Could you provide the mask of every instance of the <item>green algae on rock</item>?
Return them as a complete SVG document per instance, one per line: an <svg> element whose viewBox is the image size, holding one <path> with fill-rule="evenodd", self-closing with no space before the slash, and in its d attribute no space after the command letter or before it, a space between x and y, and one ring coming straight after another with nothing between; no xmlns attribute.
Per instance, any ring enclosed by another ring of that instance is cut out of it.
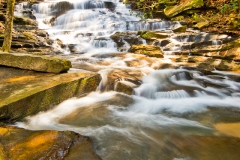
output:
<svg viewBox="0 0 240 160"><path fill-rule="evenodd" d="M18 120L30 115L36 114L40 111L46 110L56 105L69 98L80 95L88 93L96 90L101 79L100 75L96 73L86 71L82 71L78 73L66 73L57 75L46 73L37 73L30 75L28 72L24 75L8 76L8 69L6 70L1 70L3 78L0 84L0 89L2 94L0 96L0 119L5 122L10 122ZM5 79L4 76L7 76Z"/></svg>
<svg viewBox="0 0 240 160"><path fill-rule="evenodd" d="M182 12L190 9L199 8L203 6L204 4L203 0L181 0L179 4L180 5L172 6L167 6L164 10L165 15L170 18L175 16L176 15L177 15Z"/></svg>
<svg viewBox="0 0 240 160"><path fill-rule="evenodd" d="M40 159L72 159L69 157L74 155L79 158L80 155L82 159L90 160L94 160L99 159L94 151L91 143L89 138L80 135L73 132L67 131L32 131L14 127L0 127L0 156L1 160L14 159L33 159L31 160ZM80 148L76 154L74 154L74 150L76 150L76 148ZM5 152L1 152L2 149Z"/></svg>
<svg viewBox="0 0 240 160"><path fill-rule="evenodd" d="M151 57L163 58L163 56L164 58L163 53L160 47L151 45L132 45L129 51L132 52L134 52L136 54L141 54Z"/></svg>
<svg viewBox="0 0 240 160"><path fill-rule="evenodd" d="M0 53L0 65L8 66L10 67L14 67L18 68L31 70L44 72L57 73L67 72L72 66L70 61L65 59L57 58L59 57L47 56L41 56L28 54L18 53Z"/></svg>
<svg viewBox="0 0 240 160"><path fill-rule="evenodd" d="M195 28L202 29L209 26L210 22L209 24L209 21L206 20L204 21L199 22L193 26Z"/></svg>
<svg viewBox="0 0 240 160"><path fill-rule="evenodd" d="M140 35L143 39L150 40L161 39L169 37L168 36L168 34L155 31L138 31L138 35Z"/></svg>

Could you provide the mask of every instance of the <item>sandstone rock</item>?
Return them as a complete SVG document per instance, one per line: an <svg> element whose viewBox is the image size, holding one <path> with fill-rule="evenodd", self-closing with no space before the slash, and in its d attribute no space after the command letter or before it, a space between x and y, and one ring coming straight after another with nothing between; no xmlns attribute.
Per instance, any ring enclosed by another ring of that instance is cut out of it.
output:
<svg viewBox="0 0 240 160"><path fill-rule="evenodd" d="M0 120L8 122L11 121L15 121L23 118L29 115L35 114L41 111L46 110L67 99L72 97L91 92L96 90L101 79L99 74L94 73L86 71L82 71L78 73L69 73L61 74L57 75L48 73L43 73L4 67L0 67L0 75L1 79L0 84L1 95L0 96Z"/></svg>
<svg viewBox="0 0 240 160"><path fill-rule="evenodd" d="M118 47L122 47L125 44L124 41L128 42L130 45L137 44L142 44L143 42L142 40L136 33L132 32L117 32L109 37L116 43Z"/></svg>
<svg viewBox="0 0 240 160"><path fill-rule="evenodd" d="M167 6L164 10L165 15L170 18L175 16L176 15L177 15L182 12L190 9L199 8L203 6L204 4L203 0L181 0L179 3L179 5L173 6Z"/></svg>
<svg viewBox="0 0 240 160"><path fill-rule="evenodd" d="M138 31L138 33L143 39L150 40L161 39L169 37L168 36L168 34L159 32L157 31Z"/></svg>
<svg viewBox="0 0 240 160"><path fill-rule="evenodd" d="M209 21L202 21L200 22L199 22L192 27L200 29L210 26L208 25L210 24Z"/></svg>
<svg viewBox="0 0 240 160"><path fill-rule="evenodd" d="M229 59L240 60L240 39L237 39L237 40L230 42L226 44L222 47L222 52L221 50L220 54L224 59Z"/></svg>
<svg viewBox="0 0 240 160"><path fill-rule="evenodd" d="M193 63L197 63L202 62L206 60L206 58L201 56L189 56L188 58L188 62Z"/></svg>
<svg viewBox="0 0 240 160"><path fill-rule="evenodd" d="M136 54L141 54L146 55L150 57L154 57L161 58L165 57L163 55L163 53L160 47L151 45L132 45L129 51L132 52L134 52Z"/></svg>
<svg viewBox="0 0 240 160"><path fill-rule="evenodd" d="M80 157L84 159L94 160L99 159L95 153L88 137L85 137L70 131L32 131L14 127L0 127L0 156L2 160L9 159L30 159L34 160L39 159L69 159L73 154L74 150L79 149L75 157ZM2 153L1 150L5 150Z"/></svg>
<svg viewBox="0 0 240 160"><path fill-rule="evenodd" d="M8 66L12 67L16 67L18 68L32 70L44 72L49 72L56 73L67 72L71 67L71 63L69 60L61 59L56 57L46 56L40 56L27 54L15 53L0 53L0 65Z"/></svg>
<svg viewBox="0 0 240 160"><path fill-rule="evenodd" d="M122 92L129 95L132 95L133 91L133 88L125 83L124 83L120 81L120 82L117 83L115 89L115 91L120 92Z"/></svg>
<svg viewBox="0 0 240 160"><path fill-rule="evenodd" d="M218 65L216 67L217 70L229 71L233 71L240 70L240 65L231 60L221 60L221 63Z"/></svg>
<svg viewBox="0 0 240 160"><path fill-rule="evenodd" d="M181 26L177 28L173 29L173 32L177 33L178 32L186 32L187 25L186 27L186 25L182 25L184 26Z"/></svg>

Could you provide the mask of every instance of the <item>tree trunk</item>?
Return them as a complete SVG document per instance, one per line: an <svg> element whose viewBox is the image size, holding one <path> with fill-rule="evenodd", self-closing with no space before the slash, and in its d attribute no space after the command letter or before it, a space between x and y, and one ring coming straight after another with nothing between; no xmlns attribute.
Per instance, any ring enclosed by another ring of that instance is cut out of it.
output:
<svg viewBox="0 0 240 160"><path fill-rule="evenodd" d="M14 10L15 0L7 0L7 9L6 18L5 27L4 40L2 48L3 53L4 52L10 52L11 47L12 37L13 24Z"/></svg>
<svg viewBox="0 0 240 160"><path fill-rule="evenodd" d="M238 0L238 11L240 14L240 0Z"/></svg>

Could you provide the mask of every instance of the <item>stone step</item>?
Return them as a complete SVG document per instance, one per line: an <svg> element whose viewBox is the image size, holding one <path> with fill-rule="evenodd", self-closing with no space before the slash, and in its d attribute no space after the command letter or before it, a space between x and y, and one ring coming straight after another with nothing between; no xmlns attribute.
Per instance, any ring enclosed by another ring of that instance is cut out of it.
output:
<svg viewBox="0 0 240 160"><path fill-rule="evenodd" d="M74 72L70 73L58 74L37 72L7 67L0 66L0 106L0 120L3 122L11 122L22 119L27 116L35 114L41 111L47 110L56 105L67 99L72 97L77 96L91 92L96 90L101 79L100 75L96 73L82 70L75 73ZM18 60L18 63L24 63L24 61Z"/></svg>

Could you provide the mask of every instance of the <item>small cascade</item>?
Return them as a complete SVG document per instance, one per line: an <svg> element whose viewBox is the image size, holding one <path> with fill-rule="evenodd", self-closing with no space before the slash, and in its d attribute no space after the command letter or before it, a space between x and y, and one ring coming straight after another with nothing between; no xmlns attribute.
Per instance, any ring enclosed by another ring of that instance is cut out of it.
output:
<svg viewBox="0 0 240 160"><path fill-rule="evenodd" d="M108 48L108 51L117 52L127 51L129 45L127 41L123 41L124 47L117 49L117 47L114 43L109 37L116 32L129 32L143 30L152 30L168 32L172 32L171 30L182 25L176 21L164 21L154 20L140 21L140 18L129 12L129 7L120 2L116 1L111 1L79 0L75 1L71 0L67 1L59 1L47 0L41 3L32 5L32 8L35 14L37 20L39 24L39 29L46 29L52 39L57 39L61 40L63 44L69 45L70 44L74 44L75 49L70 51L76 51L76 53L87 53L93 50L91 48ZM21 4L17 6L19 8L17 12L20 13L24 5ZM101 38L108 39L108 41L100 40L98 43L99 35ZM77 36L81 34L84 35L84 38ZM67 32L69 34L63 34ZM85 36L90 35L92 36Z"/></svg>
<svg viewBox="0 0 240 160"><path fill-rule="evenodd" d="M194 51L197 53L201 51L212 51L232 39L231 36L206 33L189 29L184 33L174 33L174 29L181 27L180 22L155 20L140 21L140 18L130 14L129 7L116 0L107 1L99 0L46 0L41 3L32 5L40 29L45 29L49 34L50 38L62 43L63 48L55 41L52 45L63 53L62 57L70 59L74 68L81 73L82 69L99 73L102 79L96 92L69 99L48 111L40 113L14 125L31 130L48 130L73 131L90 138L96 152L101 159L111 160L134 159L140 160L153 159L192 159L191 155L198 153L190 150L190 154L185 156L186 147L190 148L201 142L205 143L199 152L206 149L209 153L209 148L213 143L218 144L218 139L222 140L228 147L230 139L235 142L237 138L217 131L214 125L219 122L230 123L240 122L240 96L239 73L235 74L231 72L213 71L211 75L206 75L189 66L176 69L163 69L165 64L169 68L177 68L170 65L171 60L166 58L166 54L174 54L187 55ZM160 47L164 53L164 58L149 57L142 54L127 53L130 46L130 41L136 44L149 44L149 40L144 40L136 32L140 30L154 30L164 34L165 38L153 40L153 45ZM211 151L206 159L211 159L213 154ZM22 4L16 12L21 12ZM115 34L120 34L117 38L113 40Z"/></svg>

